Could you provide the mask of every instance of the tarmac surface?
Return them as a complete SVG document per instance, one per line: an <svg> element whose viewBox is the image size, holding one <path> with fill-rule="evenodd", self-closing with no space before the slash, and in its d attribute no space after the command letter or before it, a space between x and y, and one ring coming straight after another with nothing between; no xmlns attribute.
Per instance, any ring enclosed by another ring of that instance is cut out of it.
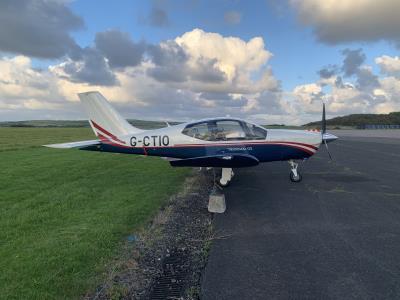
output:
<svg viewBox="0 0 400 300"><path fill-rule="evenodd" d="M299 166L304 181L292 184L289 179L289 165L285 162L268 163L252 168L238 169L230 187L225 189L228 210L223 214L215 215L214 221L215 239L212 245L202 284L202 299L400 299L400 135L400 131L394 131L394 136L386 138L368 136L367 131L347 131L345 135L335 131L341 139L328 145L334 160L330 161L327 152L322 148L314 157Z"/></svg>

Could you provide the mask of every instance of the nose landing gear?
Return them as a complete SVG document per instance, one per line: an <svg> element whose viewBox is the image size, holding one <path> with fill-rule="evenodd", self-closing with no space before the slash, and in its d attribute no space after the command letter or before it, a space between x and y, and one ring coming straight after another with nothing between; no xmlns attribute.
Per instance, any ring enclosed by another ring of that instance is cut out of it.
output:
<svg viewBox="0 0 400 300"><path fill-rule="evenodd" d="M291 168L290 175L290 180L293 182L300 182L302 179L302 177L300 173L297 169L298 167L298 162L297 164L294 160L290 160L288 161L289 163Z"/></svg>

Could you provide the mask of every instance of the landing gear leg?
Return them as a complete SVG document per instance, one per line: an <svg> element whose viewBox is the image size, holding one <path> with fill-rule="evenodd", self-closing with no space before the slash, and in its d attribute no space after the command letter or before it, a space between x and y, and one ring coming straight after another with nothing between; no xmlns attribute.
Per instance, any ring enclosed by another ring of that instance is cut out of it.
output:
<svg viewBox="0 0 400 300"><path fill-rule="evenodd" d="M302 176L301 175L297 169L298 167L298 163L297 163L293 160L289 160L289 162L291 169L290 176L290 180L293 182L300 182L302 180Z"/></svg>
<svg viewBox="0 0 400 300"><path fill-rule="evenodd" d="M216 170L217 169L213 167L212 169L211 167L213 174L213 186L212 193L214 193L218 191L218 189L222 191L222 187L219 185L219 181L217 177Z"/></svg>
<svg viewBox="0 0 400 300"><path fill-rule="evenodd" d="M222 172L221 177L219 180L219 184L221 187L225 187L228 186L231 180L234 175L234 174L231 168L222 168Z"/></svg>

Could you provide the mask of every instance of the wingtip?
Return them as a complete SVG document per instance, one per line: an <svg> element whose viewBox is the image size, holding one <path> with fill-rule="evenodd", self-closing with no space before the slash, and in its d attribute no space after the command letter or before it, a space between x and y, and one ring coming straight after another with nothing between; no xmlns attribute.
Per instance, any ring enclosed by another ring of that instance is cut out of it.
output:
<svg viewBox="0 0 400 300"><path fill-rule="evenodd" d="M86 141L82 141L66 143L55 144L51 144L41 145L44 147L60 149L64 149L77 148L95 145L97 145L101 142L98 140L90 140Z"/></svg>
<svg viewBox="0 0 400 300"><path fill-rule="evenodd" d="M42 147L53 148L58 149L62 149L67 147L60 146L63 144L45 144L47 145L42 145Z"/></svg>
<svg viewBox="0 0 400 300"><path fill-rule="evenodd" d="M77 93L79 95L86 95L96 93L101 93L99 91L93 90L94 91L89 91Z"/></svg>

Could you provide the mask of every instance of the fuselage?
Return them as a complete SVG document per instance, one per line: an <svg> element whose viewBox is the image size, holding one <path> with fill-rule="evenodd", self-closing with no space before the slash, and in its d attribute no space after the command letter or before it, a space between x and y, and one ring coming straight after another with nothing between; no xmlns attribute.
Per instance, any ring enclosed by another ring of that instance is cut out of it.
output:
<svg viewBox="0 0 400 300"><path fill-rule="evenodd" d="M98 151L154 156L158 156L168 159L171 166L176 167L207 167L222 168L221 184L227 184L233 173L228 169L255 166L262 162L281 161L289 161L291 168L291 181L298 182L302 179L297 170L298 163L295 161L306 159L315 154L323 141L330 157L327 143L336 140L337 137L326 132L325 106L323 104L323 113L321 125L321 133L301 130L268 129L241 119L226 117L205 119L153 130L143 130L135 127L128 123L110 104L99 92L93 91L78 94L88 114L88 119L91 126L98 139L85 141L46 145L52 148L77 148L81 150Z"/></svg>
<svg viewBox="0 0 400 300"><path fill-rule="evenodd" d="M166 157L171 158L182 159L220 155L248 154L255 157L261 162L266 162L299 159L306 159L316 153L322 142L321 134L317 132L299 130L267 129L240 119L224 118L216 118L181 124L154 130L148 130L133 134L111 138L102 138L101 133L98 138L102 139L101 151Z"/></svg>

